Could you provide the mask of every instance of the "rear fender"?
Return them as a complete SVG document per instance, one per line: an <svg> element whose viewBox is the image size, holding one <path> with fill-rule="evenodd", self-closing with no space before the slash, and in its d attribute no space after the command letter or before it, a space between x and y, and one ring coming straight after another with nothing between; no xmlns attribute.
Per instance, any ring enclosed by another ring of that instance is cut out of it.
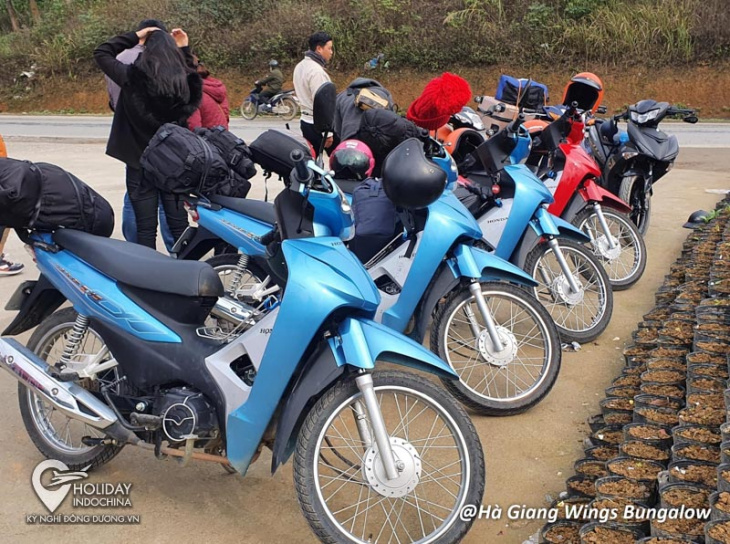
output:
<svg viewBox="0 0 730 544"><path fill-rule="evenodd" d="M2 334L12 336L20 334L36 326L53 313L67 298L53 286L45 276L41 275L37 281L27 281L20 285L16 293L5 308L7 310L20 310Z"/></svg>

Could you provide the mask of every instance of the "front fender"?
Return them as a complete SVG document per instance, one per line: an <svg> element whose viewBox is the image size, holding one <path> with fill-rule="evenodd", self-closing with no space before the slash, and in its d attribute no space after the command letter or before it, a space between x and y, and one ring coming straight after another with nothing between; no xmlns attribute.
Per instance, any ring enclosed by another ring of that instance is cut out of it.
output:
<svg viewBox="0 0 730 544"><path fill-rule="evenodd" d="M535 213L535 220L530 223L533 229L539 237L548 236L558 236L574 240L581 244L590 242L590 238L576 227L560 218L551 214L544 208L539 208Z"/></svg>
<svg viewBox="0 0 730 544"><path fill-rule="evenodd" d="M454 252L459 274L463 276L478 279L482 281L506 281L532 287L539 285L535 280L520 268L500 258L481 249L461 244L455 248Z"/></svg>
<svg viewBox="0 0 730 544"><path fill-rule="evenodd" d="M339 338L330 340L336 357L338 366L350 365L357 368L369 370L374 368L376 360L386 361L419 370L431 373L443 378L458 379L458 375L452 370L450 366L426 348L398 332L374 321L367 319L348 317L339 325Z"/></svg>
<svg viewBox="0 0 730 544"><path fill-rule="evenodd" d="M597 202L623 213L627 213L631 212L631 208L626 202L597 184L593 179L587 179L579 190L579 193L586 202L592 201Z"/></svg>

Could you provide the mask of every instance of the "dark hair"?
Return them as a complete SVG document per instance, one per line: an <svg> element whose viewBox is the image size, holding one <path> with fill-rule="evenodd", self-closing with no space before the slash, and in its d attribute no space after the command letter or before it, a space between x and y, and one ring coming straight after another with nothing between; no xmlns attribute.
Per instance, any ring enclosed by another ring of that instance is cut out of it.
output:
<svg viewBox="0 0 730 544"><path fill-rule="evenodd" d="M327 32L321 31L315 33L310 36L308 41L310 50L315 51L318 46L324 46L333 39Z"/></svg>
<svg viewBox="0 0 730 544"><path fill-rule="evenodd" d="M202 79L205 79L210 76L210 72L204 64L199 58L196 54L193 54L193 61L196 68L197 73L201 76Z"/></svg>
<svg viewBox="0 0 730 544"><path fill-rule="evenodd" d="M155 19L145 19L138 24L137 31L143 30L145 28L152 27L156 27L165 32L167 32L167 29L165 25L162 21Z"/></svg>
<svg viewBox="0 0 730 544"><path fill-rule="evenodd" d="M145 47L135 64L149 79L148 88L151 95L175 97L187 103L191 97L187 77L191 71L186 64L184 56L171 36L163 31L155 31L149 34L145 42Z"/></svg>

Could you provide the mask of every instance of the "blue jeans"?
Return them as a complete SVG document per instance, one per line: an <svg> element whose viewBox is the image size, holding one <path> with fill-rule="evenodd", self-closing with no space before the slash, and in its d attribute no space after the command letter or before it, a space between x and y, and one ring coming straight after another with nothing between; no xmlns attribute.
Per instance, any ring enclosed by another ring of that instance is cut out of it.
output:
<svg viewBox="0 0 730 544"><path fill-rule="evenodd" d="M122 230L125 240L130 242L137 243L137 228L135 215L128 194L125 191L122 215ZM175 242L175 240L169 229L161 200L158 206L158 211L161 233L166 249L170 252Z"/></svg>

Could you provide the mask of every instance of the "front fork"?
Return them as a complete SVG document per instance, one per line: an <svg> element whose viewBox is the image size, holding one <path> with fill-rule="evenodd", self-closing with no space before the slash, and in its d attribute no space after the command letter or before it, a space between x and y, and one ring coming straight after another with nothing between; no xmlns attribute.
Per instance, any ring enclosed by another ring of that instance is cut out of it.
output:
<svg viewBox="0 0 730 544"><path fill-rule="evenodd" d="M566 260L556 238L552 236L548 238L548 245L552 250L571 291L574 293L580 293L580 286L578 285ZM543 281L548 285L550 285L550 280L543 278ZM540 272L544 275L544 271Z"/></svg>
<svg viewBox="0 0 730 544"><path fill-rule="evenodd" d="M397 479L400 474L393 453L390 440L374 389L372 375L363 371L356 379L356 384L362 395L366 411L369 418L373 437L370 433L361 417L361 413L356 410L357 424L364 444L372 444L373 439L376 444L388 479L393 480Z"/></svg>
<svg viewBox="0 0 730 544"><path fill-rule="evenodd" d="M612 235L609 228L604 214L601 206L597 201L593 205L593 210L597 217L602 230L607 240L608 248L612 250L616 248L618 244Z"/></svg>

